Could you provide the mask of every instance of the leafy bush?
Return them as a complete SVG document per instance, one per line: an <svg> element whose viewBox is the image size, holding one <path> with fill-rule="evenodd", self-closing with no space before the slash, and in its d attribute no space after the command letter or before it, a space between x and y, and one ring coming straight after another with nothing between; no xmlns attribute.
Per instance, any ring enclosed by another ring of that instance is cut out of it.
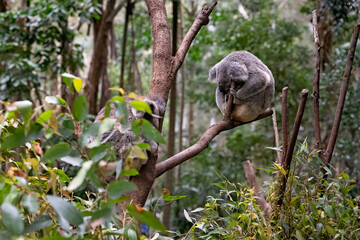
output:
<svg viewBox="0 0 360 240"><path fill-rule="evenodd" d="M105 235L112 239L122 236L131 239L138 239L139 233L136 219L155 229L164 232L165 228L152 213L140 207L131 204L126 207L128 218L124 218L120 211L119 203L125 205L129 199L126 193L137 189L136 185L128 180L131 176L137 175L138 171L129 168L128 163L117 159L111 143L100 142L100 137L103 133L112 129L116 121L120 121L123 128L131 129L139 136L142 132L155 133L146 137L161 139L152 124L143 124L146 120L127 123L127 105L122 97L116 96L108 102L105 117L101 122L93 123L87 112L88 104L85 97L81 94L82 80L69 74L63 74L63 81L73 90L80 92L71 109L63 98L51 96L45 98L46 104L38 108L33 109L31 101L20 101L12 104L3 102L7 110L0 113L1 135L0 159L1 163L0 176L0 239L22 236L32 239L46 239L57 236L61 239L74 239L81 238L102 239ZM150 146L139 138L133 147L141 151L134 151L130 149L127 158L132 159L143 153ZM117 108L118 119L107 118L111 101ZM138 101L134 108L138 110L150 108L145 102ZM106 179L111 176L112 181L108 185ZM59 109L65 110L60 113Z"/></svg>
<svg viewBox="0 0 360 240"><path fill-rule="evenodd" d="M187 220L194 224L187 235L197 239L360 239L360 196L353 198L350 193L355 181L350 179L346 173L341 173L332 179L328 178L324 182L322 173L315 175L319 171L320 161L317 157L317 150L308 150L306 141L300 145L300 149L294 157L295 163L290 174L282 208L274 207L270 216L266 216L257 205L253 190L239 184L235 184L225 180L216 184L221 189L218 197L208 197L208 201L204 208L199 208L192 211L192 215L185 214ZM268 185L270 191L266 200L274 206L277 199L277 189L278 183L274 182ZM278 167L268 172L272 175ZM333 173L326 167L327 174Z"/></svg>

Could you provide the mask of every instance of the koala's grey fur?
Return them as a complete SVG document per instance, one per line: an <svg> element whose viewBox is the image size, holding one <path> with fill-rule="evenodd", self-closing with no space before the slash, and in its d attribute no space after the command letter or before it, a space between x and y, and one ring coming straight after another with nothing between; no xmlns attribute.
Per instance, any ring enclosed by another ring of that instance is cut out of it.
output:
<svg viewBox="0 0 360 240"><path fill-rule="evenodd" d="M101 137L101 142L113 142L116 144L114 146L116 150L116 157L119 159L125 160L129 150L133 145L134 141L136 137L134 133L129 129L125 129L118 121L115 125L113 130L104 133ZM127 106L128 112L128 118L127 123L131 126L132 121L143 118L149 121L158 129L159 123L159 117L155 117L154 115L161 116L164 114L166 107L165 103L161 99L152 100L145 98L144 100L150 107L152 111L152 115L147 114L145 111L138 111L133 108L130 103L133 99L125 98ZM146 164L147 159L133 159L133 161L130 165L130 168L133 168L139 171L142 166ZM151 140L146 139L140 136L144 141L150 145L150 152L156 151L157 147L157 143ZM110 108L109 118L119 118L116 114L116 109L113 103L110 104L111 110ZM105 114L105 107L100 111L96 117L94 122L100 122L100 120L104 118Z"/></svg>
<svg viewBox="0 0 360 240"><path fill-rule="evenodd" d="M264 112L269 106L274 95L275 86L274 79L271 72L268 68L262 61L252 54L246 51L236 51L231 53L209 70L209 81L218 83L216 91L216 102L218 107L225 116L227 101L229 94L233 94L233 108L231 116L232 119L237 121L246 122L253 120L260 114ZM234 89L230 89L232 79L235 83Z"/></svg>

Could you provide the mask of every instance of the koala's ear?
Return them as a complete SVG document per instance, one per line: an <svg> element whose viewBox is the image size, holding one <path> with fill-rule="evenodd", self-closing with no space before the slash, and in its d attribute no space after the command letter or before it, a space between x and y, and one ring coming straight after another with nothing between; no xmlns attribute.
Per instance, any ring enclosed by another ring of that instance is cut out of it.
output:
<svg viewBox="0 0 360 240"><path fill-rule="evenodd" d="M216 79L216 65L210 69L209 74L208 80L211 82L215 83L217 82Z"/></svg>
<svg viewBox="0 0 360 240"><path fill-rule="evenodd" d="M230 79L236 80L245 81L248 79L248 71L246 65L238 62L230 62L227 67L227 73Z"/></svg>

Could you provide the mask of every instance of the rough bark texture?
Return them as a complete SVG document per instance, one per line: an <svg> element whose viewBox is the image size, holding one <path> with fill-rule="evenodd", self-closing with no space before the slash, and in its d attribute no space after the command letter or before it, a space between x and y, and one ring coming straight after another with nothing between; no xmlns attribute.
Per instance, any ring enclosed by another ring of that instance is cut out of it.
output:
<svg viewBox="0 0 360 240"><path fill-rule="evenodd" d="M358 38L359 37L360 23L357 23L354 28L348 53L346 65L342 81L339 98L338 97L338 102L335 114L331 132L329 141L325 152L323 156L324 163L327 165L330 163L339 130L340 123L343 110L347 91L349 83L353 62L354 57Z"/></svg>
<svg viewBox="0 0 360 240"><path fill-rule="evenodd" d="M319 149L321 146L320 122L319 113L319 102L320 94L319 90L320 74L320 53L321 47L320 47L318 31L317 27L317 12L315 9L312 14L313 14L312 18L313 24L313 30L314 40L315 50L314 69L313 90L313 105L314 119L315 141L315 148Z"/></svg>
<svg viewBox="0 0 360 240"><path fill-rule="evenodd" d="M146 3L151 21L153 38L154 42L153 49L153 72L148 97L151 99L160 99L166 103L167 103L168 97L172 82L185 57L186 53L184 50L190 48L191 41L186 41L186 45L183 44L182 53L178 55L178 52L174 58L171 55L171 40L167 17L166 9L163 0L146 0ZM133 182L137 185L138 190L131 193L130 194L131 199L137 204L142 205L144 204L156 177L155 172L155 168L158 156L157 152L149 154L149 158L147 163L140 171L139 175L133 178ZM194 25L190 28L189 32L197 33L203 25L208 23L208 18L213 8L210 9L206 7L199 13L199 15L195 22L201 22L201 24ZM159 129L161 132L162 126L162 121L160 121ZM175 57L180 64L174 64ZM193 34L192 40L195 36ZM204 16L208 16L205 19Z"/></svg>

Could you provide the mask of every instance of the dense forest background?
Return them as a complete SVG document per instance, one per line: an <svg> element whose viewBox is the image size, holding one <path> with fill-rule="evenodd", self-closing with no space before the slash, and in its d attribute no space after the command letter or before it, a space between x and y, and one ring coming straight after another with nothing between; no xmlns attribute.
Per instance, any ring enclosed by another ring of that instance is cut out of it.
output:
<svg viewBox="0 0 360 240"><path fill-rule="evenodd" d="M200 30L190 48L173 86L171 101L167 106L162 132L167 142L159 146L159 162L191 146L212 124L224 118L216 106L215 97L216 85L208 81L208 70L232 51L246 50L254 54L266 64L272 72L275 80L275 97L272 104L277 116L277 122L281 132L281 92L284 87L288 86L288 123L294 122L301 89L312 91L314 71L314 44L312 22L312 11L317 10L320 47L320 117L323 148L329 140L335 110L353 27L360 22L360 3L355 0L307 0L297 1L275 0L220 0L210 16L210 22ZM8 103L30 99L34 108L44 108L46 96L58 96L65 100L71 109L79 93L69 91L63 74L68 73L80 78L84 84L83 93L89 104L87 121L91 122L108 101L124 90L126 94L133 92L140 96L147 96L152 78L152 67L153 41L149 14L145 2L134 0L119 1L87 0L76 1L64 0L44 1L14 0L0 0L0 99L3 112ZM258 183L263 186L266 193L272 190L268 183L273 180L266 169L271 169L277 158L273 124L271 117L219 134L204 152L174 169L156 181L145 206L153 206L159 219L163 219L167 229L185 231L192 226L188 216L184 216L184 208L188 211L204 206L209 196L218 197L219 187L217 183L225 179L229 182L247 184L242 162L250 160L254 167ZM356 183L349 193L354 199L360 195L360 47L357 47L336 146L331 163L332 179L345 173ZM208 1L165 1L170 25L177 41L173 40L172 44L179 44L204 4L213 4ZM311 153L315 148L312 106L312 97L310 93L301 126L296 151L297 156L302 156L305 148ZM171 195L186 195L188 196L172 202L170 210L155 204L163 194L162 188L170 189ZM56 143L55 139L49 139L42 147ZM295 169L299 173L311 170ZM66 172L72 178L76 172ZM2 135L2 142L6 141L6 137ZM78 192L85 191L83 186ZM61 112L61 107L57 107L57 111Z"/></svg>

